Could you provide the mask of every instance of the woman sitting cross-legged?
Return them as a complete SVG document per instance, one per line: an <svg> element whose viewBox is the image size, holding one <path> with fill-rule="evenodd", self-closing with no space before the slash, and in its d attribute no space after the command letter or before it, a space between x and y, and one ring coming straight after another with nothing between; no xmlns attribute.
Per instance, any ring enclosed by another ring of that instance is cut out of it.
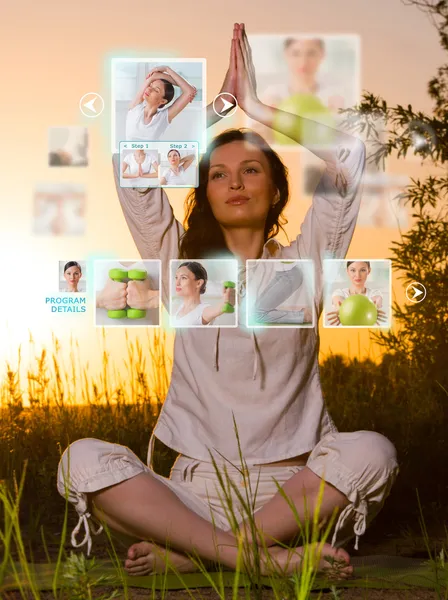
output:
<svg viewBox="0 0 448 600"><path fill-rule="evenodd" d="M384 504L398 471L394 445L381 434L369 431L338 433L325 407L318 371L318 327L253 330L244 327L240 316L240 326L233 328L189 328L176 330L171 386L150 442L147 466L125 446L88 438L72 443L61 458L58 475L58 490L73 503L86 529L85 542L91 547L89 520L91 513L111 529L133 540L124 566L130 574L140 575L165 569L165 547L169 544L169 561L182 572L195 569L189 555L236 569L239 539L253 549L260 545L260 572L270 573L271 561L286 573L300 569L304 543L289 550L280 545L296 543L302 526L319 509L319 524L327 522L336 514L332 537L318 551L320 569L329 569L336 559L340 578L352 575L349 554L340 547L353 537L357 540ZM245 289L246 259L313 259L315 271L314 311L318 317L322 310L323 258L345 258L353 234L360 203L359 187L365 163L364 143L343 132L334 132L335 148L311 148L327 165L297 238L286 248L275 239L289 195L287 169L261 136L250 131L230 130L214 138L199 165L199 187L191 192L187 203L186 231L174 217L167 195L161 188L143 192L119 188L119 157L114 157L115 182L125 217L142 258L162 259L162 301L169 306L169 263L171 259L195 260L226 256L240 261L239 299L240 315L244 315ZM299 142L301 118L259 103L249 45L242 25L235 25L230 66L222 89L236 95L240 107L250 116ZM180 453L167 479L151 469L154 437ZM236 521L229 518L212 458L222 474L224 467L235 487L230 492ZM236 490L253 494L249 515L245 512ZM277 485L295 506L296 516ZM241 468L239 448L247 470ZM248 527L252 518L257 529ZM211 125L216 117L209 111Z"/></svg>

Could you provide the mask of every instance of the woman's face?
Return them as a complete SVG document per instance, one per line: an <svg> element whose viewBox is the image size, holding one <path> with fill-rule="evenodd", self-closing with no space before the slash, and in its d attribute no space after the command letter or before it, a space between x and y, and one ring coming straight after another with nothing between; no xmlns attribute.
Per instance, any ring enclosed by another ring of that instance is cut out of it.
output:
<svg viewBox="0 0 448 600"><path fill-rule="evenodd" d="M357 286L364 286L371 269L368 266L365 262L354 262L350 264L347 270L348 275L353 285Z"/></svg>
<svg viewBox="0 0 448 600"><path fill-rule="evenodd" d="M268 213L277 191L272 180L270 165L266 156L256 145L243 141L235 141L219 147L212 152L210 158L210 166L207 185L207 197L214 216L221 226L236 227L264 227Z"/></svg>
<svg viewBox="0 0 448 600"><path fill-rule="evenodd" d="M144 151L142 150L136 150L134 154L135 159L138 164L143 164L144 161L146 156Z"/></svg>
<svg viewBox="0 0 448 600"><path fill-rule="evenodd" d="M175 287L177 295L184 297L193 296L199 293L204 281L203 279L196 279L194 274L188 267L184 266L177 269L175 277Z"/></svg>
<svg viewBox="0 0 448 600"><path fill-rule="evenodd" d="M318 40L308 39L310 40L297 40L289 44L285 51L285 57L289 72L298 76L311 77L316 75L324 56L324 52Z"/></svg>
<svg viewBox="0 0 448 600"><path fill-rule="evenodd" d="M64 277L68 283L72 286L76 285L79 281L82 275L80 270L79 267L73 266L67 269L64 273Z"/></svg>
<svg viewBox="0 0 448 600"><path fill-rule="evenodd" d="M168 155L168 160L170 164L170 165L174 166L178 166L178 165L180 161L180 157L177 151L171 151Z"/></svg>
<svg viewBox="0 0 448 600"><path fill-rule="evenodd" d="M149 105L153 107L159 107L162 103L166 103L166 99L164 98L165 90L165 86L163 81L159 79L151 82L147 87L144 92L144 99Z"/></svg>

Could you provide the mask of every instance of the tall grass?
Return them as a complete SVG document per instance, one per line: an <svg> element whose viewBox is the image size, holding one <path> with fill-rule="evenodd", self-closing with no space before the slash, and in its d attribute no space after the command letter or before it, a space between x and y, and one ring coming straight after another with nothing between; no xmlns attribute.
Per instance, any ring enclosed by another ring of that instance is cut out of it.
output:
<svg viewBox="0 0 448 600"><path fill-rule="evenodd" d="M222 494L221 499L231 524L237 548L237 559L233 582L232 597L238 599L240 583L244 585L246 596L259 600L263 597L262 587L268 583L272 589L274 597L286 600L307 600L316 580L321 558L325 558L322 549L333 525L336 511L323 528L320 513L325 483L321 482L317 503L312 515L307 514L305 497L305 519L300 519L296 506L277 483L278 488L294 515L299 533L297 540L300 547L289 548L290 553L300 553L301 565L294 573L285 579L285 570L288 565L282 567L271 557L262 532L257 528L254 516L257 488L253 492L247 473L247 466L242 455L238 432L235 424L241 469L237 469L243 477L246 493L244 498L234 480L228 475L226 467L220 469L212 457L213 463ZM71 551L68 557L64 550L65 539L67 534L67 514L69 482L66 478L66 507L63 530L53 576L52 592L54 598L62 597L71 600L111 600L119 595L129 599L128 582L115 549L112 535L104 521L105 530L112 550L109 554L113 559L114 574L103 573L96 569L96 559ZM22 537L19 518L19 507L25 479L25 471L14 495L7 491L5 483L0 486L0 502L5 514L4 531L0 530L0 546L4 551L4 557L0 566L0 593L11 585L11 577L22 598L40 599L40 585L34 573L34 565L28 561ZM216 565L219 577L212 576L200 558L192 551L189 555L199 571L221 599L227 598L221 565ZM196 597L169 558L168 544L165 549L162 598L167 586L169 573L175 573L193 599ZM252 537L250 541L246 536L247 530L238 525L240 517L247 521ZM243 513L237 516L234 501L234 494ZM17 561L13 560L12 543L17 551ZM104 587L118 585L120 589L108 590ZM337 566L329 576L334 577L339 572ZM9 582L5 587L5 576L8 570ZM283 547L289 547L275 540L270 540ZM153 580L153 597L155 593Z"/></svg>
<svg viewBox="0 0 448 600"><path fill-rule="evenodd" d="M27 476L22 493L21 516L28 540L41 546L41 527L45 525L47 531L59 531L63 507L56 489L55 477L61 452L70 442L83 437L95 437L128 446L145 462L149 438L168 390L171 367L166 333L156 330L147 333L146 339L133 341L123 333L128 355L120 369L112 359L105 332L102 339L102 369L94 374L83 360L77 342L71 341L69 366L62 363L60 342L55 337L51 348L36 349L34 340L30 337L31 360L23 366L23 351L19 348L17 365L6 364L0 387L0 477L11 487L15 476L19 481L27 460ZM418 510L414 502L405 501L419 489L421 503L425 513L441 523L446 520L447 508L445 501L445 443L448 424L446 380L428 381L412 367L386 354L378 364L370 360L347 359L338 355L331 355L323 359L321 366L322 383L327 404L338 428L343 431L370 429L383 433L396 445L401 467L400 476L379 518L384 528L392 523L395 528L418 521ZM156 445L155 469L166 477L177 453ZM36 504L36 489L40 495Z"/></svg>

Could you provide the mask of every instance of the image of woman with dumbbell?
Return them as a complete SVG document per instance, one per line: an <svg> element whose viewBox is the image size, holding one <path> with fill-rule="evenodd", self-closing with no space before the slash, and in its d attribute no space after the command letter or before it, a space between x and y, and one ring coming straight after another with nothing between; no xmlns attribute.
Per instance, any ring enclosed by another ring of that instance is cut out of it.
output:
<svg viewBox="0 0 448 600"><path fill-rule="evenodd" d="M96 300L95 323L98 326L114 327L119 326L129 327L142 326L160 326L160 266L159 261L110 261L96 260L95 265L95 276Z"/></svg>
<svg viewBox="0 0 448 600"><path fill-rule="evenodd" d="M234 313L235 301L235 283L230 281L224 282L222 288L222 299L214 304L201 301L201 296L207 292L207 286L209 278L206 268L198 261L188 261L180 264L175 272L174 281L175 294L181 301L176 309L171 312L170 324L174 327L192 327L215 325L215 320L222 315ZM231 324L236 326L236 320L232 319Z"/></svg>
<svg viewBox="0 0 448 600"><path fill-rule="evenodd" d="M262 575L272 574L272 564L285 575L300 572L304 548L300 543L300 532L314 519L331 530L328 542L307 547L319 568L343 579L352 576L349 554L341 547L355 537L355 547L388 495L398 472L395 448L387 438L373 431L338 432L326 408L319 376L319 331L317 321L322 310L323 285L322 278L323 259L329 255L344 259L355 229L361 196L359 188L365 164L365 147L361 141L342 131L333 132L337 145L333 148L307 148L324 161L325 170L297 237L284 246L276 237L285 222L283 214L289 199L288 172L283 162L262 137L252 131L229 129L211 140L199 164L199 186L187 196L185 227L176 219L165 189L149 189L144 193L120 187L118 155L113 161L117 192L128 225L141 256L162 260L162 302L169 306L170 260L193 261L227 258L238 261L238 305L241 312L246 293L246 260L312 260L315 268L314 328L261 329L206 327L176 329L170 387L150 439L146 465L127 447L92 438L74 441L62 456L58 474L58 492L75 505L84 534L80 544L92 545L90 517L132 538L124 567L131 576L165 571L167 563L183 573L196 570L190 555L235 569L241 557L239 540L251 567L255 559ZM236 95L239 107L250 117L270 127L274 126L297 142L303 118L268 106L258 100L250 48L243 23L234 25L229 68L221 91ZM156 438L179 453L168 478L156 472L152 465ZM232 499L232 519L220 482L220 475ZM189 280L199 295L203 277L192 276ZM209 126L221 119L208 107Z"/></svg>
<svg viewBox="0 0 448 600"><path fill-rule="evenodd" d="M332 310L326 312L325 319L325 325L330 326L363 327L375 327L388 326L388 308L384 310L384 304L389 305L389 300L385 301L385 294L389 299L389 293L376 286L368 287L367 280L371 274L371 261L348 261L344 264L345 270L344 279L348 278L350 285L346 287L336 287L331 293L331 304ZM388 261L376 261L376 270L385 272L378 275L388 277L391 265L377 265ZM329 261L330 264L334 262L336 266L342 261Z"/></svg>

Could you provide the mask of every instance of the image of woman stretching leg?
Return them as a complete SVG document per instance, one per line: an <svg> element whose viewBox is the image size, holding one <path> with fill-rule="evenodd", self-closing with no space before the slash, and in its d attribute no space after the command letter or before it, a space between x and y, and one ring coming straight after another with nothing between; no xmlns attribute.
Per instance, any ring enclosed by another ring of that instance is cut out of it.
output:
<svg viewBox="0 0 448 600"><path fill-rule="evenodd" d="M283 264L279 264L280 269L276 271L275 275L255 303L254 312L254 316L257 323L263 324L274 323L293 324L308 323L312 321L312 313L310 309L304 308L300 310L280 310L277 308L290 297L295 292L299 289L303 282L303 275L300 265L293 265L291 269L283 268Z"/></svg>
<svg viewBox="0 0 448 600"><path fill-rule="evenodd" d="M235 569L237 565L238 539L248 546L249 560L256 560L249 550L259 545L261 573L271 573L273 561L286 574L300 569L304 548L297 542L304 523L318 510L318 524L327 523L336 514L330 543L310 547L321 570L331 569L337 563L339 577L351 576L350 556L341 546L352 538L357 542L386 500L398 471L395 447L385 436L372 431L338 432L326 408L319 377L319 332L316 319L315 327L251 330L243 327L189 328L176 330L170 387L149 444L148 464L144 464L128 447L90 438L75 441L63 452L58 471L58 491L74 505L80 518L71 542L91 549L91 516L134 541L128 550L125 568L133 576L166 569L166 558L181 571L195 570L191 555ZM188 194L185 227L176 219L163 188L140 191L120 187L119 157L115 154L113 162L117 193L127 222L141 257L162 260L162 302L169 307L170 259L193 260L227 256L239 261L241 291L247 259L313 260L315 275L314 308L318 319L322 309L324 258L345 258L353 235L360 204L360 185L365 163L365 144L344 132L331 131L337 142L335 148L309 148L327 165L296 239L285 247L276 238L289 197L288 173L281 159L258 134L247 130L228 130L212 140L199 164L199 186ZM251 53L243 24L235 24L231 48L231 61L222 89L235 95L243 111L297 141L302 118L262 104L257 97ZM212 458L242 493L257 489L248 515L235 495L232 499L235 522L231 522L218 493L220 489ZM179 453L168 479L154 471L152 458L155 438ZM84 539L78 543L75 534L84 526ZM295 515L283 494L295 506ZM245 467L239 468L241 451Z"/></svg>

